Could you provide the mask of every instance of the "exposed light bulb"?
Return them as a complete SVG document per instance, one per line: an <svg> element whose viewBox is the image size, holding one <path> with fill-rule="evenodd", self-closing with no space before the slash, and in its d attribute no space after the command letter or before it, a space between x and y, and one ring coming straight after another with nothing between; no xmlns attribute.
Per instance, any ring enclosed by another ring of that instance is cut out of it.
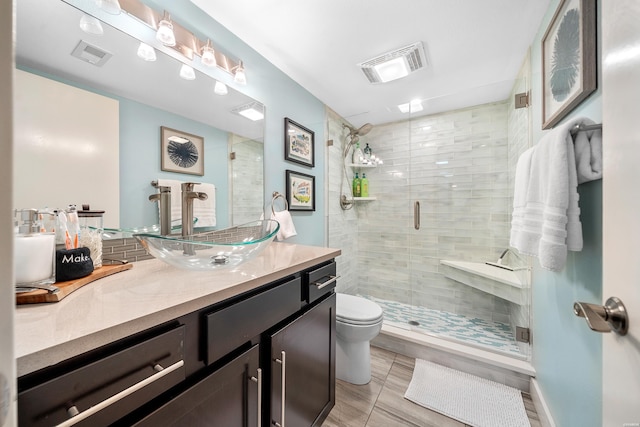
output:
<svg viewBox="0 0 640 427"><path fill-rule="evenodd" d="M141 41L137 51L137 56L146 61L156 61L156 54L155 49L151 46Z"/></svg>
<svg viewBox="0 0 640 427"><path fill-rule="evenodd" d="M79 25L82 30L87 33L99 35L103 35L104 31L100 21L96 18L87 14L83 14L80 20Z"/></svg>
<svg viewBox="0 0 640 427"><path fill-rule="evenodd" d="M228 93L228 89L226 85L223 83L219 81L216 81L214 88L214 93L216 93L218 95L225 95Z"/></svg>
<svg viewBox="0 0 640 427"><path fill-rule="evenodd" d="M196 77L195 72L193 68L185 64L183 64L180 70L180 77L186 80L195 80Z"/></svg>
<svg viewBox="0 0 640 427"><path fill-rule="evenodd" d="M234 81L237 83L242 85L246 85L247 82L245 73L242 60L241 61L240 59L239 64L236 68L235 66Z"/></svg>
<svg viewBox="0 0 640 427"><path fill-rule="evenodd" d="M215 67L217 64L214 50L211 46L211 44L210 40L208 40L206 45L202 48L202 52L201 61L204 65L211 67Z"/></svg>
<svg viewBox="0 0 640 427"><path fill-rule="evenodd" d="M97 0L97 4L101 9L107 13L114 15L117 15L121 13L121 7L118 0Z"/></svg>
<svg viewBox="0 0 640 427"><path fill-rule="evenodd" d="M166 46L176 46L176 40L171 21L169 16L165 11L163 19L158 23L158 27L156 35L156 39Z"/></svg>

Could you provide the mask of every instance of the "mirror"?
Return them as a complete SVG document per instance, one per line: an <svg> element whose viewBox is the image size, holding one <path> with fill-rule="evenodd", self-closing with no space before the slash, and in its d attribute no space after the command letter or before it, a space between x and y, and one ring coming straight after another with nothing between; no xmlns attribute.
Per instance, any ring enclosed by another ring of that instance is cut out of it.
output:
<svg viewBox="0 0 640 427"><path fill-rule="evenodd" d="M252 121L231 111L256 101L231 88L225 96L214 94L215 79L197 70L195 80L187 81L179 77L181 63L176 58L179 54L167 54L156 49L157 61L146 62L136 55L140 41L102 21L103 35L90 34L81 30L79 24L84 12L60 0L22 0L17 3L17 31L16 62L19 69L33 75L38 75L117 101L118 132L115 150L119 149L118 174L77 173L72 179L66 178L57 163L44 161L38 164L38 179L34 179L34 168L19 164L14 167L14 195L29 195L29 207L44 207L42 202L55 190L62 195L64 201L48 207L63 207L70 203L80 205L89 201L75 199L74 190L82 181L94 192L91 209L103 209L99 202L112 197L120 200L119 212L105 212L105 226L127 228L156 224L158 220L157 205L147 199L157 191L150 182L160 178L184 181L209 182L215 185L217 228L229 226L247 218L255 221L263 210L263 120ZM161 170L160 131L161 125L204 138L204 175L198 176ZM100 67L70 55L81 41L111 55ZM91 171L92 162L96 169L109 158L106 154L102 157L85 157L76 162ZM104 18L111 23L118 19L131 27L135 18L124 14ZM71 116L66 131L73 136L75 128L86 120ZM50 144L60 153L70 148L53 139ZM98 15L94 2L74 2L91 8L90 13ZM245 204L235 199L249 193L254 202ZM88 110L87 115L101 123L100 113ZM224 83L233 79L220 70L220 80ZM251 149L234 149L244 140ZM242 206L243 212L235 212L231 200L234 205ZM16 129L16 134L33 130ZM251 159L238 158L246 153ZM250 187L252 192L240 191Z"/></svg>

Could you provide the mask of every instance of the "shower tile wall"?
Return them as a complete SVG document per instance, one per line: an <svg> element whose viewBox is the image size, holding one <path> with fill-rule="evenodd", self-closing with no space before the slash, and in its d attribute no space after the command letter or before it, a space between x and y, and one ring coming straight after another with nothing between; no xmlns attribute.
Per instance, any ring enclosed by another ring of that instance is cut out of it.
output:
<svg viewBox="0 0 640 427"><path fill-rule="evenodd" d="M352 211L340 212L338 201L341 159L339 155L330 159L330 198L336 202L329 211L329 245L338 247L347 240L350 244L349 254L343 252L342 261L356 271L355 284L342 279L343 287L356 288L359 293L509 324L509 302L445 278L439 271L440 258L483 262L496 259L508 245L510 197L509 193L507 136L508 102L501 102L378 126L360 141L369 143L375 153L385 161L379 168L366 170L369 180L370 195L378 198L374 202L359 202ZM415 231L413 221L413 202L421 201L421 229ZM352 260L353 250L357 253L357 269ZM340 224L340 218L347 218L347 222Z"/></svg>
<svg viewBox="0 0 640 427"><path fill-rule="evenodd" d="M230 135L230 151L235 153L235 159L231 160L230 175L229 179L232 184L232 189L229 193L229 204L232 208L232 225L239 225L259 219L256 213L263 212L263 156L264 148L261 142L244 138L237 135Z"/></svg>
<svg viewBox="0 0 640 427"><path fill-rule="evenodd" d="M337 270L340 277L337 286L337 291L352 294L357 294L358 279L357 274L358 232L358 218L356 209L342 210L340 206L341 185L343 189L342 194L350 194L351 181L343 177L343 153L345 136L349 133L342 128L343 121L333 110L327 109L325 121L327 125L326 133L328 141L333 141L333 145L327 147L328 158L327 183L327 212L328 246L341 249L341 256L337 257Z"/></svg>

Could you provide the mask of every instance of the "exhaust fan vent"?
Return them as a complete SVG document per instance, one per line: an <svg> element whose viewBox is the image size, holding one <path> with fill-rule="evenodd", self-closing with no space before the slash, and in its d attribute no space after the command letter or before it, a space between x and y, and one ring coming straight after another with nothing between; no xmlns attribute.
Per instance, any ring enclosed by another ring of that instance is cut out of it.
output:
<svg viewBox="0 0 640 427"><path fill-rule="evenodd" d="M383 83L403 77L422 68L424 68L427 64L422 42L418 42L381 55L358 64L370 83ZM392 70L395 74L389 74Z"/></svg>
<svg viewBox="0 0 640 427"><path fill-rule="evenodd" d="M100 67L104 65L112 55L112 54L96 46L90 44L83 40L81 40L75 48L71 54L73 56L91 64Z"/></svg>

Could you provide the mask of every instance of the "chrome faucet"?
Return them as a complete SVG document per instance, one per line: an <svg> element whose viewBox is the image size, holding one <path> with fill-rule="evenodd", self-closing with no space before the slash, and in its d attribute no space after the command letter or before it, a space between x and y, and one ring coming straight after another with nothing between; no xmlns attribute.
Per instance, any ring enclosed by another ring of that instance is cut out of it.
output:
<svg viewBox="0 0 640 427"><path fill-rule="evenodd" d="M161 235L165 236L171 234L171 187L167 186L158 186L159 193L153 194L148 197L150 201L157 201L159 204L159 213L160 231Z"/></svg>
<svg viewBox="0 0 640 427"><path fill-rule="evenodd" d="M205 192L194 192L194 185L199 184L192 182L181 183L182 197L182 236L185 237L193 234L193 199L203 200L207 200L208 196Z"/></svg>

